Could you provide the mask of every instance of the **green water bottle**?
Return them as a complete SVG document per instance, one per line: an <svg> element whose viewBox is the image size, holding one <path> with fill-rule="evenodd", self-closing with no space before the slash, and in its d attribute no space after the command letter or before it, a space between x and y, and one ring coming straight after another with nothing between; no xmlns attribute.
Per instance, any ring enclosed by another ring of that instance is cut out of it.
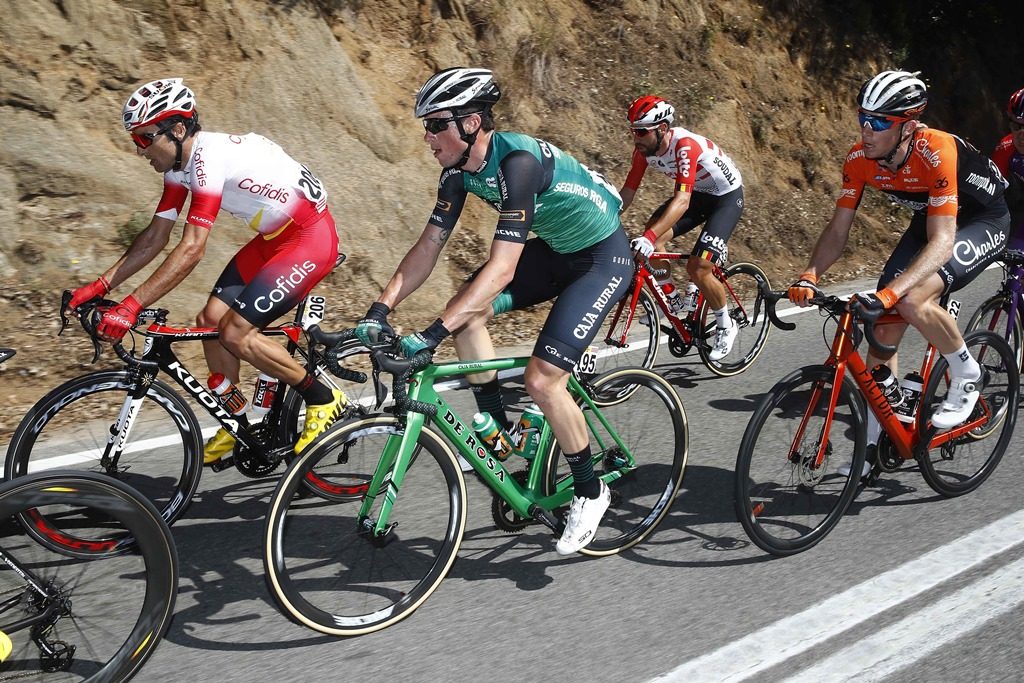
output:
<svg viewBox="0 0 1024 683"><path fill-rule="evenodd" d="M545 419L543 414L537 404L531 404L521 415L517 428L520 439L516 452L524 458L531 459L535 457L539 444L540 435Z"/></svg>
<svg viewBox="0 0 1024 683"><path fill-rule="evenodd" d="M503 461L511 455L512 450L510 437L504 429L493 417L490 413L476 413L473 418L472 427L481 440L498 460Z"/></svg>

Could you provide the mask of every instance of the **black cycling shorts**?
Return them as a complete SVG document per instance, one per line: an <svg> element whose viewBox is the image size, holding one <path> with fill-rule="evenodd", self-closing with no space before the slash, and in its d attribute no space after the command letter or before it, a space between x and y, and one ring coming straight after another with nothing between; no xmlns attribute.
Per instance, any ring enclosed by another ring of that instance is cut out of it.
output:
<svg viewBox="0 0 1024 683"><path fill-rule="evenodd" d="M598 243L577 252L566 254L557 253L541 239L535 238L526 241L513 278L493 304L495 314L516 309L522 309L557 297L537 339L532 355L568 371L572 369L600 330L605 317L627 290L634 271L634 262L625 232L620 228Z"/></svg>
<svg viewBox="0 0 1024 683"><path fill-rule="evenodd" d="M744 198L743 187L739 188L720 196L697 192L691 194L689 207L673 228L673 238L682 235L704 223L704 227L697 239L691 252L693 256L704 258L722 268L728 261L728 242L742 214ZM649 224L658 219L664 212L671 199L661 205L652 215Z"/></svg>
<svg viewBox="0 0 1024 683"><path fill-rule="evenodd" d="M962 289L973 280L1002 253L1006 246L1009 235L1010 218L1005 206L1001 203L994 208L965 217L958 217L958 225L952 258L937 271L945 282L942 295ZM886 263L876 286L880 289L904 271L927 243L926 214L917 212Z"/></svg>

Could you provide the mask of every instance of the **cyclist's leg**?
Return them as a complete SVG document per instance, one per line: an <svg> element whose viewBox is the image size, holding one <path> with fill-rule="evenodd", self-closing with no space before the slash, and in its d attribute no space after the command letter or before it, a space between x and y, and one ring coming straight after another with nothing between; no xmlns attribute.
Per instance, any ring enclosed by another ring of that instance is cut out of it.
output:
<svg viewBox="0 0 1024 683"><path fill-rule="evenodd" d="M728 261L728 242L742 214L743 202L743 191L742 187L719 197L695 193L691 202L707 218L691 252L692 257L687 261L687 271L690 278L700 288L713 311L720 311L726 307L726 294L723 285L715 278L713 264L723 268ZM718 321L721 328L729 325L728 315L718 317L725 319Z"/></svg>

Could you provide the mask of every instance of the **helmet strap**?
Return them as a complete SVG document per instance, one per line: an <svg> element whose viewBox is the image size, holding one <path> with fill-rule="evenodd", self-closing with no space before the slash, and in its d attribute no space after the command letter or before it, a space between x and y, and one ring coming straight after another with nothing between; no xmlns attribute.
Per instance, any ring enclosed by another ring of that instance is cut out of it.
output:
<svg viewBox="0 0 1024 683"><path fill-rule="evenodd" d="M480 128L468 134L463 127L462 122L464 117L456 117L455 122L461 140L467 144L465 151L457 162L445 169L458 168L462 168L468 161L472 150L477 138Z"/></svg>
<svg viewBox="0 0 1024 683"><path fill-rule="evenodd" d="M900 124L900 135L896 144L893 148L883 159L884 163L888 165L892 165L892 161L896 154L900 146L904 142L903 131L903 127L910 121L906 121ZM903 166L909 158L913 145L908 143L906 152L901 162L894 167L898 169ZM916 132L916 128L914 133L906 140L910 140Z"/></svg>

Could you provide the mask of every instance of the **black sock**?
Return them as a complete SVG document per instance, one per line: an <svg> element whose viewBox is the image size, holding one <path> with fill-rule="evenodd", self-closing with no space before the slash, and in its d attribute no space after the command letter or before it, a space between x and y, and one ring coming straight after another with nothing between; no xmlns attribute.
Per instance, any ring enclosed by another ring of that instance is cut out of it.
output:
<svg viewBox="0 0 1024 683"><path fill-rule="evenodd" d="M574 495L593 499L599 498L600 493L600 480L596 477L591 460L592 456L589 444L584 450L573 454L564 454L566 460L570 466L574 481Z"/></svg>
<svg viewBox="0 0 1024 683"><path fill-rule="evenodd" d="M490 381L483 384L470 384L479 412L488 412L501 425L507 430L512 426L507 417L503 402L503 398L498 379L496 377Z"/></svg>
<svg viewBox="0 0 1024 683"><path fill-rule="evenodd" d="M294 387L302 397L307 406L312 405L323 405L329 403L333 400L333 394L329 388L307 372L303 380Z"/></svg>

